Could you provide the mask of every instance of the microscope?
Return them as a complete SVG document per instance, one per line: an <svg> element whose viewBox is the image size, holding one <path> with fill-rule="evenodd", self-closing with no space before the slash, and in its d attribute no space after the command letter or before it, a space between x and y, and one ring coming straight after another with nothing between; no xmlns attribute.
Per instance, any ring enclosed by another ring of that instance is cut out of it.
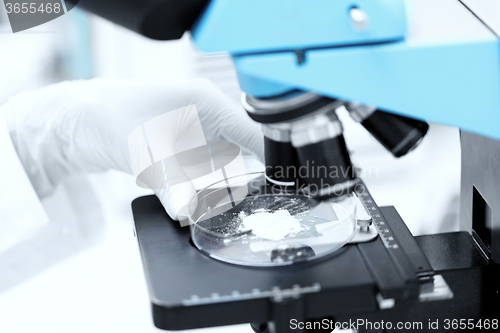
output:
<svg viewBox="0 0 500 333"><path fill-rule="evenodd" d="M438 331L478 331L498 328L500 316L500 118L500 8L495 1L477 0L275 0L80 0L78 6L153 39L167 40L180 38L185 31L190 31L197 47L204 52L228 52L233 58L243 95L242 103L251 118L262 125L265 140L266 178L269 186L316 186L315 200L331 200L356 192L370 216L369 222L377 232L375 239L346 245L333 254L317 260L278 267L246 267L219 262L200 253L190 242L188 229L178 227L167 216L158 200L152 196L136 199L132 206L155 325L161 329L178 330L249 323L255 332L330 332L335 328L354 329L360 332L383 332L393 330ZM416 148L428 130L427 121L459 127L462 157L461 171L460 232L413 237L394 207L378 207L353 167L336 110L342 106L395 157L401 157ZM317 165L349 170L338 177L301 177L276 172L290 166L310 168L312 160Z"/></svg>

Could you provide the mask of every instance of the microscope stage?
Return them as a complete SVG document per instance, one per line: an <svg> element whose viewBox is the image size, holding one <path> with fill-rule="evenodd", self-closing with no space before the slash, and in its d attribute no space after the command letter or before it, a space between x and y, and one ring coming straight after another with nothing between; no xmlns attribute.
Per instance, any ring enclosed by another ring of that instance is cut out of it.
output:
<svg viewBox="0 0 500 333"><path fill-rule="evenodd" d="M331 255L308 262L299 262L288 266L272 267L251 267L228 264L211 258L199 251L190 241L190 231L188 227L181 228L176 221L171 220L156 197L150 196L138 198L132 204L136 231L153 309L154 322L157 327L170 330L190 329L252 322L261 323L272 321L282 312L288 314L298 311L306 318L317 318L375 312L380 306L377 301L377 292L382 298L403 299L418 299L418 285L417 276L433 270L394 208L390 207L379 209L367 193L362 200L371 201L375 218L374 223L385 236L366 243L347 245Z"/></svg>

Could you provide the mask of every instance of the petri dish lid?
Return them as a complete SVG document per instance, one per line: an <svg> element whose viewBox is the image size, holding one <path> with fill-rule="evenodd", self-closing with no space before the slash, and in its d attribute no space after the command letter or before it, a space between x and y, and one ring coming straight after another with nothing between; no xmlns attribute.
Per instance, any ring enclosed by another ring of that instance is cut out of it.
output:
<svg viewBox="0 0 500 333"><path fill-rule="evenodd" d="M198 193L192 201L188 216L190 223L192 241L201 252L215 259L229 263L247 266L279 266L317 259L333 253L351 240L355 233L355 201L349 196L338 202L325 201L319 202L306 195L288 188L282 189L265 185L264 173L253 173L229 178L224 181L212 184ZM234 194L247 193L237 201Z"/></svg>

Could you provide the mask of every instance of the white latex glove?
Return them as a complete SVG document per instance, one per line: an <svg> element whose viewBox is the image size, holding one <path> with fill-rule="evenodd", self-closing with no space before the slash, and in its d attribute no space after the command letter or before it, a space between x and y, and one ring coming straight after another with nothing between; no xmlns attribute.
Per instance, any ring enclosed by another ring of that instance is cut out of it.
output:
<svg viewBox="0 0 500 333"><path fill-rule="evenodd" d="M193 104L196 106L206 140L211 141L229 141L254 154L263 161L263 138L259 125L251 121L244 110L207 80L196 80L176 83L146 82L126 80L95 79L87 81L64 82L37 91L24 93L12 98L4 105L9 131L21 161L39 197L43 197L52 193L59 182L67 176L74 173L97 172L113 169L131 173L128 139L131 132L149 120L170 111ZM193 187L177 186L171 189L155 191L167 212L173 219L178 219L179 209L185 206L194 193Z"/></svg>

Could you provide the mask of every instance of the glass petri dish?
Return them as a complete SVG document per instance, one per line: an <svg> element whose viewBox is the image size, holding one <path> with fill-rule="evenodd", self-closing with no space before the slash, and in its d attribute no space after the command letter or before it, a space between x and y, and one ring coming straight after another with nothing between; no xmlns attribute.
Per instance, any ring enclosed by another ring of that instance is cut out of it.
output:
<svg viewBox="0 0 500 333"><path fill-rule="evenodd" d="M355 217L356 203L350 196L338 201L317 201L299 191L288 188L271 187L265 183L265 175L261 172L232 177L213 184L200 191L191 201L188 215L193 243L203 253L215 259L229 263L248 266L279 266L317 259L333 253L350 241L355 233Z"/></svg>

